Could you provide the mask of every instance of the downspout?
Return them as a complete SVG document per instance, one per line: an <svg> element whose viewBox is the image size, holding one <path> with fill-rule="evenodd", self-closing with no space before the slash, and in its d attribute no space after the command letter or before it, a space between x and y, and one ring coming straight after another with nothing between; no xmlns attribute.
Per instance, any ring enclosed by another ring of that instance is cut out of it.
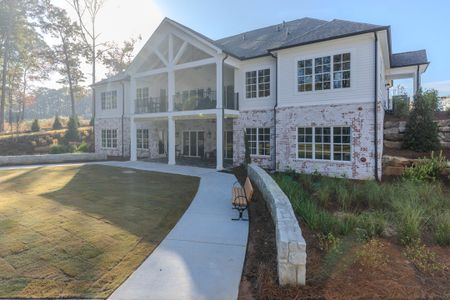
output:
<svg viewBox="0 0 450 300"><path fill-rule="evenodd" d="M419 79L420 73L420 67L421 66L417 65L416 78L416 84L417 86L416 95L420 89L420 77Z"/></svg>
<svg viewBox="0 0 450 300"><path fill-rule="evenodd" d="M122 107L121 124L121 136L122 144L121 142L122 148L122 157L125 157L124 152L124 126L125 102L125 88L123 80L121 83L122 87Z"/></svg>
<svg viewBox="0 0 450 300"><path fill-rule="evenodd" d="M374 42L374 78L375 76L374 85L374 156L375 160L374 175L376 181L379 181L378 170L378 117L377 113L378 91L378 41L377 32L374 32L375 41Z"/></svg>
<svg viewBox="0 0 450 300"><path fill-rule="evenodd" d="M277 167L277 140L276 133L277 135L276 124L276 115L278 104L278 60L277 56L276 56L271 53L269 54L274 58L276 62L275 67L275 104L273 110L274 130L274 148L273 146L274 151L273 156L274 154L274 168L276 171Z"/></svg>
<svg viewBox="0 0 450 300"><path fill-rule="evenodd" d="M222 106L221 104L222 110L222 155L222 166L223 168L224 158L224 144L225 120L225 111L224 104L225 82L224 78L225 76L224 64L225 60L230 56L227 54L225 54L225 56L222 60ZM217 159L217 150L216 152L216 161Z"/></svg>

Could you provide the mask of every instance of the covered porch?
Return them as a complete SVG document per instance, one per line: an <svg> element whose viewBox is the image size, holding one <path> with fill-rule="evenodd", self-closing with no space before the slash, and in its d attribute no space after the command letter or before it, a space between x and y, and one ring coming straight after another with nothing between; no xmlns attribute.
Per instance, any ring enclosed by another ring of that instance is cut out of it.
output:
<svg viewBox="0 0 450 300"><path fill-rule="evenodd" d="M174 165L185 165L219 169L230 168L233 164L234 143L233 142L233 118L237 118L237 113L233 111L219 110L208 110L198 113L185 115L181 114L170 115L162 117L142 117L136 115L132 121L132 129L136 135L136 146L131 148L131 157L135 155L136 159Z"/></svg>

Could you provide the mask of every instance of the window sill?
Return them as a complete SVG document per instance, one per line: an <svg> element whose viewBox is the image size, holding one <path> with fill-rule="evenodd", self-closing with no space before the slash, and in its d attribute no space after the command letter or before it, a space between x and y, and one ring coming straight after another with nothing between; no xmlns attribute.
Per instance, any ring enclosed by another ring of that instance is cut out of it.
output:
<svg viewBox="0 0 450 300"><path fill-rule="evenodd" d="M330 160L309 159L299 158L295 158L294 161L298 162L302 162L319 163L326 163L341 164L350 165L352 164L352 160L348 161Z"/></svg>
<svg viewBox="0 0 450 300"><path fill-rule="evenodd" d="M271 158L271 156L269 155L250 155L251 158L263 158L268 159L266 158Z"/></svg>

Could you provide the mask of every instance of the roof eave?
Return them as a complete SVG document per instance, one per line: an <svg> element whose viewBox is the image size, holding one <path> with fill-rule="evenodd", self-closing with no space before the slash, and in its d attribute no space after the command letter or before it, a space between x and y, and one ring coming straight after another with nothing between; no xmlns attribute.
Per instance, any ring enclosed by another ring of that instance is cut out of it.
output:
<svg viewBox="0 0 450 300"><path fill-rule="evenodd" d="M322 42L344 38L359 35L375 32L386 30L390 30L390 26L382 26L369 30L361 31L353 33L336 36L331 37L312 41L301 43L286 46L275 48L269 49L267 50L269 53L273 51L282 50L290 48L302 46L317 43Z"/></svg>

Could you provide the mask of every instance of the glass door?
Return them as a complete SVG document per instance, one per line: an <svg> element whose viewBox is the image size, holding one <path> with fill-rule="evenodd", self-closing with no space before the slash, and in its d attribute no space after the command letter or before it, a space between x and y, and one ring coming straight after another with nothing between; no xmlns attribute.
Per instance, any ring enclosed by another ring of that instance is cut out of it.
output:
<svg viewBox="0 0 450 300"><path fill-rule="evenodd" d="M204 143L205 145L204 136L204 132L202 131L184 131L183 134L183 155L185 156L196 157L203 157L204 155Z"/></svg>
<svg viewBox="0 0 450 300"><path fill-rule="evenodd" d="M224 154L224 158L227 159L232 159L233 157L233 131L225 131L225 141Z"/></svg>

